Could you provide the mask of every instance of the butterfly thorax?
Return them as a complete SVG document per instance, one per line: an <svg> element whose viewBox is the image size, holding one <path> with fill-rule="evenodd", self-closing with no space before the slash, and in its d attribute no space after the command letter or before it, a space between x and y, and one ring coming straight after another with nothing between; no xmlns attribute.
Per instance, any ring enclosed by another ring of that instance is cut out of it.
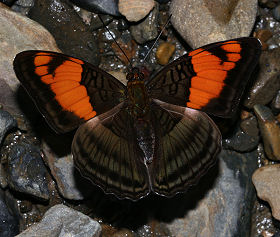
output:
<svg viewBox="0 0 280 237"><path fill-rule="evenodd" d="M149 100L148 93L146 87L144 83L144 75L136 68L134 68L132 72L127 75L128 82L127 83L127 97L129 105L128 108L130 114L136 119L145 117L147 114L149 110Z"/></svg>

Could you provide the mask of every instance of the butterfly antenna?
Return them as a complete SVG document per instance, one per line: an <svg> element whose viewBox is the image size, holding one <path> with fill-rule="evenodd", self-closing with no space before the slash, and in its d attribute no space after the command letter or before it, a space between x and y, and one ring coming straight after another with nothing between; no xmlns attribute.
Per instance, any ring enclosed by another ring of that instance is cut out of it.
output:
<svg viewBox="0 0 280 237"><path fill-rule="evenodd" d="M124 51L120 46L117 41L116 41L114 37L107 26L105 24L100 15L98 15L99 18L102 23L106 29L109 33L112 38L122 52L128 61L131 68L132 69L133 67L131 62Z"/></svg>
<svg viewBox="0 0 280 237"><path fill-rule="evenodd" d="M168 18L165 24L160 32L151 48L149 50L145 57L144 57L143 62L144 64L144 62L149 54L150 54L152 50L158 41L164 30L170 21L172 14L168 17Z"/></svg>

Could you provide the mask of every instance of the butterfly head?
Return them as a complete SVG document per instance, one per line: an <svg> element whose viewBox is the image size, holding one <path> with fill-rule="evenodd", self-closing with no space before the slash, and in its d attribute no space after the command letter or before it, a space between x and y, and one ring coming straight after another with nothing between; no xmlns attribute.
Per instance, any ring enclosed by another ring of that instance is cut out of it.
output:
<svg viewBox="0 0 280 237"><path fill-rule="evenodd" d="M127 75L126 78L129 82L136 81L143 81L145 76L144 75L139 69L139 68L134 67Z"/></svg>

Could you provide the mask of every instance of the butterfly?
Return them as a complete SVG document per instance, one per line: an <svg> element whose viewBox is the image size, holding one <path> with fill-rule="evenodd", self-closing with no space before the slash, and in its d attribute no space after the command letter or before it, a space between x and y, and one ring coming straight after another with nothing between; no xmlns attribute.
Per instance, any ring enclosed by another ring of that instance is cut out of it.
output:
<svg viewBox="0 0 280 237"><path fill-rule="evenodd" d="M127 75L127 86L106 72L97 67L77 58L54 52L30 50L19 53L14 60L14 68L16 75L23 86L33 99L36 105L50 126L58 133L64 133L78 128L73 139L72 150L75 165L83 175L92 181L92 183L102 188L105 193L111 193L121 199L137 200L146 196L151 192L162 196L171 197L180 192L184 192L198 181L216 161L221 148L221 135L218 128L206 113L222 117L231 117L236 111L244 88L250 76L258 61L261 51L261 44L258 39L246 37L210 44L189 52L166 66L153 77L148 79L138 68L133 68Z"/></svg>

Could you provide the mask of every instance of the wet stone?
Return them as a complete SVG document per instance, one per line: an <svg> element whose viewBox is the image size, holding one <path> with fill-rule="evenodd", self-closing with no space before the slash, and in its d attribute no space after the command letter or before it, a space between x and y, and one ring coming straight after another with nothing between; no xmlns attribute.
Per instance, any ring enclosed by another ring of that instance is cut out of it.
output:
<svg viewBox="0 0 280 237"><path fill-rule="evenodd" d="M271 104L271 106L272 110L278 113L280 112L280 90L279 90L276 95Z"/></svg>
<svg viewBox="0 0 280 237"><path fill-rule="evenodd" d="M93 12L107 14L111 15L118 16L120 15L118 9L117 1L113 0L69 0L76 5L85 9Z"/></svg>
<svg viewBox="0 0 280 237"><path fill-rule="evenodd" d="M257 117L259 126L263 141L264 145L264 148L265 152L269 159L276 160L280 160L280 126L278 121L277 121L269 108L263 105L255 105L254 108L255 113Z"/></svg>
<svg viewBox="0 0 280 237"><path fill-rule="evenodd" d="M193 48L197 48L210 43L245 36L249 36L254 25L257 9L257 0L240 0L230 1L214 0L210 1L200 0L191 0L187 1L183 0L172 0L170 7L170 14L172 14L171 23L189 45Z"/></svg>
<svg viewBox="0 0 280 237"><path fill-rule="evenodd" d="M134 25L133 24L130 28L132 36L139 44L143 44L148 41L154 40L157 37L158 33L157 28L158 24L159 8L158 3L157 5L156 3L154 8L145 19L138 24Z"/></svg>
<svg viewBox="0 0 280 237"><path fill-rule="evenodd" d="M21 200L23 201L19 201L19 208L21 213L26 213L31 211L32 209L32 203L30 201L26 200Z"/></svg>
<svg viewBox="0 0 280 237"><path fill-rule="evenodd" d="M151 221L139 228L138 228L136 232L138 235L139 236L151 237L156 236L174 236L169 232L171 231L167 228L166 224L158 222L159 221L152 220L154 221Z"/></svg>
<svg viewBox="0 0 280 237"><path fill-rule="evenodd" d="M277 21L280 21L280 4L274 8L272 12L274 17Z"/></svg>
<svg viewBox="0 0 280 237"><path fill-rule="evenodd" d="M19 237L42 237L59 236L64 237L71 236L76 237L80 236L87 237L97 237L101 235L101 228L98 222L94 221L89 217L64 205L60 204L52 207L46 212L42 219L39 223L33 225L23 232L16 236Z"/></svg>
<svg viewBox="0 0 280 237"><path fill-rule="evenodd" d="M47 171L42 159L41 154L39 148L31 144L24 142L19 142L11 147L7 155L7 173L8 183L10 187L19 192L31 195L39 199L48 200L49 198L49 194L48 185L46 179Z"/></svg>
<svg viewBox="0 0 280 237"><path fill-rule="evenodd" d="M6 188L8 184L7 181L7 175L5 170L2 164L0 162L0 187L4 189L5 188Z"/></svg>
<svg viewBox="0 0 280 237"><path fill-rule="evenodd" d="M0 144L1 144L6 133L8 131L11 129L16 127L17 126L17 122L16 121L11 114L6 111L2 110L0 110Z"/></svg>
<svg viewBox="0 0 280 237"><path fill-rule="evenodd" d="M279 184L280 176L280 167L279 163L274 165L268 165L260 168L255 171L252 177L252 180L256 188L258 197L268 202L271 207L272 211L272 215L278 220L280 220L280 183Z"/></svg>
<svg viewBox="0 0 280 237"><path fill-rule="evenodd" d="M251 109L254 105L259 104L265 105L269 103L275 96L280 89L280 67L279 69L280 61L280 48L275 48L275 49L267 51L262 52L259 62L260 68L257 79L254 83L247 95L244 101L244 106L245 106Z"/></svg>
<svg viewBox="0 0 280 237"><path fill-rule="evenodd" d="M34 6L34 0L18 0L12 5L11 9L16 12L18 12L24 15L27 15L28 14L30 9Z"/></svg>
<svg viewBox="0 0 280 237"><path fill-rule="evenodd" d="M120 19L119 18L117 27L119 31L127 30L129 27L129 26L126 20L122 19Z"/></svg>
<svg viewBox="0 0 280 237"><path fill-rule="evenodd" d="M63 157L57 157L47 145L43 142L44 159L50 169L53 176L57 184L59 193L66 199L75 200L83 200L84 198L89 196L91 192L90 188L92 185L89 181L81 176L79 172L75 169L72 154L67 155Z"/></svg>
<svg viewBox="0 0 280 237"><path fill-rule="evenodd" d="M99 60L98 46L89 26L85 24L82 20L77 14L75 10L64 0L39 0L41 1L36 1L34 6L29 13L29 17L44 26L54 37L56 41L58 46L65 54L73 56L84 60L98 66Z"/></svg>
<svg viewBox="0 0 280 237"><path fill-rule="evenodd" d="M99 16L101 17L103 21L106 26L111 22L113 21L113 20L112 16L108 15L100 15L92 13L92 16L90 25L90 29L93 31L94 31L100 28L104 28L104 26L100 19L99 20Z"/></svg>
<svg viewBox="0 0 280 237"><path fill-rule="evenodd" d="M6 202L7 198L5 195L5 193L0 189L0 234L1 237L13 237L19 233L19 222L18 218L12 210L7 204Z"/></svg>
<svg viewBox="0 0 280 237"><path fill-rule="evenodd" d="M239 128L238 128L236 132L233 135L233 136L223 139L223 146L225 149L236 150L234 151L245 152L251 151L255 149L256 149L259 143L259 138L258 134L254 136L254 135L246 133Z"/></svg>
<svg viewBox="0 0 280 237"><path fill-rule="evenodd" d="M258 137L259 133L258 123L256 118L255 116L251 116L246 119L242 120L240 124L240 129L241 127L242 131L249 135L254 137Z"/></svg>

